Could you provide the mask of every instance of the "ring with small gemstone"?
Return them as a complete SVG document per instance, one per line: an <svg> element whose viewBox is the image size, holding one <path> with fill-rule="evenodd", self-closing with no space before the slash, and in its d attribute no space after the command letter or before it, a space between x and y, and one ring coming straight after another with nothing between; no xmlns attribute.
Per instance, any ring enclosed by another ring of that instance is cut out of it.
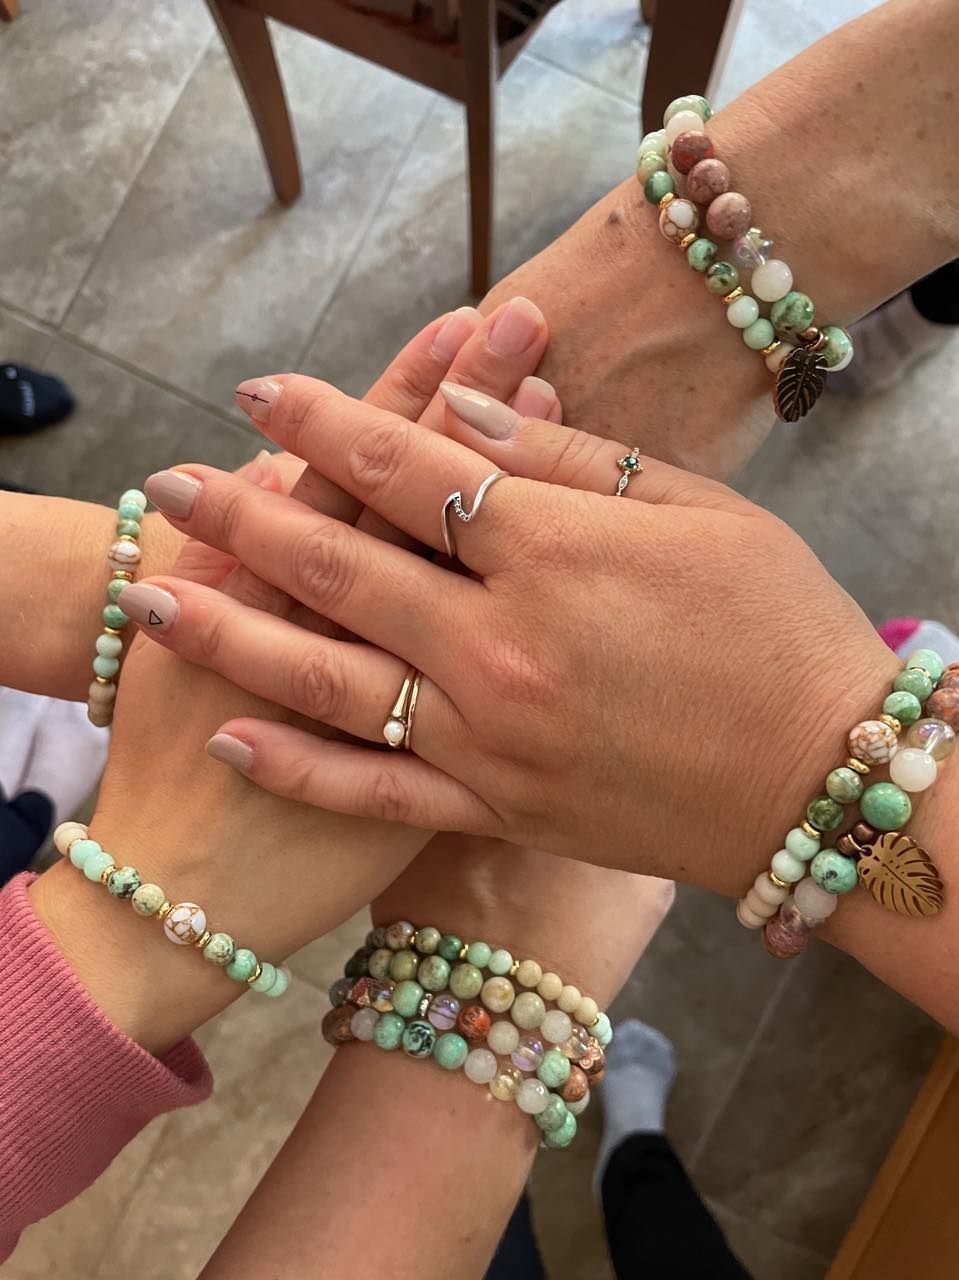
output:
<svg viewBox="0 0 959 1280"><path fill-rule="evenodd" d="M498 470L486 478L477 489L471 510L466 510L463 504L463 496L460 490L455 491L446 498L441 509L441 524L445 550L450 559L457 559L456 542L450 520L451 514L464 523L468 523L478 515L481 506L487 492L498 480L508 476L507 472Z"/></svg>
<svg viewBox="0 0 959 1280"><path fill-rule="evenodd" d="M416 668L410 666L383 729L383 736L389 747L396 750L411 750L411 740L414 716L422 675Z"/></svg>
<svg viewBox="0 0 959 1280"><path fill-rule="evenodd" d="M633 447L629 452L617 461L617 465L620 469L621 473L614 496L622 496L633 476L642 473L644 469L637 449Z"/></svg>

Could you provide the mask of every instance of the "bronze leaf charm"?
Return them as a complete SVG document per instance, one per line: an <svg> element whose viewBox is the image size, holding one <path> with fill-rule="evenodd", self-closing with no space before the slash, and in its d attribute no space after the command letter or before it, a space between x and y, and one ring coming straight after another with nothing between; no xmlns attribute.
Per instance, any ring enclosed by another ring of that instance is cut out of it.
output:
<svg viewBox="0 0 959 1280"><path fill-rule="evenodd" d="M816 402L824 389L826 371L822 353L807 347L800 346L790 353L778 372L773 393L773 400L776 413L781 420L792 423L806 415Z"/></svg>
<svg viewBox="0 0 959 1280"><path fill-rule="evenodd" d="M927 853L909 836L896 832L887 832L866 845L858 863L858 876L874 899L885 909L904 915L919 917L931 916L939 912L944 904L944 886L935 865Z"/></svg>

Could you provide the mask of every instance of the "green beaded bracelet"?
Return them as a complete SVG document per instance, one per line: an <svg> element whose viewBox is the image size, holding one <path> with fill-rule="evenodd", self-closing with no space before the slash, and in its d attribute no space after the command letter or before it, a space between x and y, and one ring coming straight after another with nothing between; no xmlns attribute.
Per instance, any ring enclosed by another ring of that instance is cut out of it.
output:
<svg viewBox="0 0 959 1280"><path fill-rule="evenodd" d="M98 727L108 727L112 721L123 647L121 633L129 620L116 603L119 592L133 579L134 571L141 558L141 552L138 544L147 503L146 497L139 489L124 491L117 506L116 540L110 547L107 558L112 574L106 589L107 602L102 613L104 628L96 643L96 655L93 660L94 679L89 688L87 708L90 721Z"/></svg>

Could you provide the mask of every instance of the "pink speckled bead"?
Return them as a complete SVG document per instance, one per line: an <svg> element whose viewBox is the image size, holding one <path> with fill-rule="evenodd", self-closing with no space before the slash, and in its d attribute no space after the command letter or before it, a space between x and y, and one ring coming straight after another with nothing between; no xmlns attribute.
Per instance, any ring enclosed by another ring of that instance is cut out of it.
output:
<svg viewBox="0 0 959 1280"><path fill-rule="evenodd" d="M697 204L708 205L719 196L728 191L731 180L730 170L722 161L714 158L702 160L691 169L687 177L686 188L686 195Z"/></svg>
<svg viewBox="0 0 959 1280"><path fill-rule="evenodd" d="M898 748L898 737L890 726L879 720L868 720L859 723L850 732L847 743L850 755L868 765L878 765L890 763Z"/></svg>
<svg viewBox="0 0 959 1280"><path fill-rule="evenodd" d="M925 706L925 715L943 720L952 730L959 731L959 685L953 684L937 689L930 697Z"/></svg>
<svg viewBox="0 0 959 1280"><path fill-rule="evenodd" d="M792 919L790 913L780 913L766 924L763 930L763 938L767 951L774 957L784 959L795 957L805 949L809 939L809 931L798 917L798 913L793 909L796 919Z"/></svg>
<svg viewBox="0 0 959 1280"><path fill-rule="evenodd" d="M681 174L688 174L696 164L713 157L714 151L712 140L703 131L687 131L677 136L673 142L670 157L675 168Z"/></svg>
<svg viewBox="0 0 959 1280"><path fill-rule="evenodd" d="M707 209L706 220L710 232L719 240L732 240L742 235L749 229L751 222L751 207L747 199L738 192L728 191L714 198Z"/></svg>

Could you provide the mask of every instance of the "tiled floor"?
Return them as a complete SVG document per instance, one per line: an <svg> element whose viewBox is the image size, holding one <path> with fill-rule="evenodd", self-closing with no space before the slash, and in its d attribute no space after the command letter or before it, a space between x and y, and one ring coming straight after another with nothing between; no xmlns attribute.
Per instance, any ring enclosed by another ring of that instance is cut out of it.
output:
<svg viewBox="0 0 959 1280"><path fill-rule="evenodd" d="M189 457L233 467L256 451L256 439L229 402L238 378L287 366L318 372L358 392L423 320L466 299L462 121L453 106L366 64L284 31L278 42L302 149L305 195L289 212L276 209L233 75L199 0L119 6L100 0L25 0L22 19L0 32L0 356L43 364L67 378L81 406L72 421L32 439L0 442L0 475L48 491L107 501L134 476ZM818 1280L938 1045L935 1027L844 959L821 947L781 968L737 930L726 904L688 889L619 1000L616 1014L637 1014L663 1028L676 1043L680 1066L669 1130L756 1280ZM213 1104L154 1124L83 1197L26 1235L1 1279L193 1278L286 1134L327 1060L316 1030L327 985L360 922L353 922L293 960L303 980L290 1000L228 1011L203 1037L220 1086ZM897 612L939 617L959 629L955 556L959 519L946 480L959 449L945 406L959 395L959 369L948 351L920 368L880 405L825 403L804 430L776 433L740 482L748 494L790 520L876 620ZM564 0L503 85L500 111L497 266L502 273L540 248L621 177L636 137L635 105L646 36L631 0ZM599 1280L607 1273L597 1215L583 1208L601 1115L592 1108L578 1150L536 1168L533 1196L553 1280ZM856 0L818 7L782 0L770 25L765 3L747 3L719 97L727 99L832 25L868 6ZM890 524L884 516L886 495L905 516Z"/></svg>

